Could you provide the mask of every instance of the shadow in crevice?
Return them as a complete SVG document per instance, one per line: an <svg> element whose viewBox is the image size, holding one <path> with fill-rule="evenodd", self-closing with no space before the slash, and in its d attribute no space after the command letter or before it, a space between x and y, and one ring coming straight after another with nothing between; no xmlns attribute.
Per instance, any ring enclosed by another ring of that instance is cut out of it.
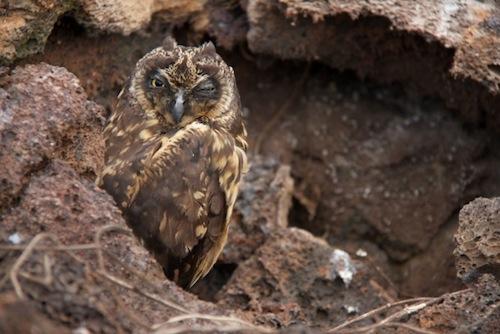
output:
<svg viewBox="0 0 500 334"><path fill-rule="evenodd" d="M206 277L199 281L191 288L190 292L198 296L202 300L213 302L216 302L216 295L224 286L228 282L236 268L237 268L237 264L229 263L217 263L208 274Z"/></svg>

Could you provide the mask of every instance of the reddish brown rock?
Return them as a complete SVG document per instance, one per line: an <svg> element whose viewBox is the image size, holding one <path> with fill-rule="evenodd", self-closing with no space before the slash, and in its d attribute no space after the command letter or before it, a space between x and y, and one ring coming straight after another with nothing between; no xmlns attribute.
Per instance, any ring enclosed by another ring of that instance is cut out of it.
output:
<svg viewBox="0 0 500 334"><path fill-rule="evenodd" d="M0 4L0 56L0 65L10 63L17 59L23 58L43 51L47 40L57 20L64 14L69 13L83 24L97 30L107 32L115 32L127 35L146 28L154 13L161 12L166 24L182 24L194 16L200 14L204 8L206 1L190 0L144 0L140 4L136 1L98 0L46 0L42 1L26 0L24 1L9 1L5 4ZM199 29L206 28L206 24L201 23Z"/></svg>
<svg viewBox="0 0 500 334"><path fill-rule="evenodd" d="M293 180L290 175L290 167L278 163L275 159L258 156L251 156L250 161L250 170L245 176L241 185L238 199L235 205L235 210L229 233L228 242L223 251L220 261L224 263L239 263L249 258L256 250L260 246L278 229L286 227L288 223L288 215L291 204L293 189Z"/></svg>
<svg viewBox="0 0 500 334"><path fill-rule="evenodd" d="M458 277L465 281L469 282L484 273L491 273L497 276L497 280L500 276L500 198L487 199L485 198L478 198L473 201L462 208L459 219L459 226L455 236L456 247L454 253L456 260L457 273Z"/></svg>
<svg viewBox="0 0 500 334"><path fill-rule="evenodd" d="M465 120L476 123L485 122L496 130L500 129L500 118L493 110L500 109L500 30L499 26L500 8L495 0L469 2L465 1L452 2L439 0L422 2L408 0L402 1L387 1L383 0L365 1L335 0L326 2L321 0L249 0L246 8L249 24L247 39L250 49L255 53L273 55L281 58L320 61L338 69L353 69L362 77L368 77L384 82L400 82L413 87L425 95L432 95L444 98L450 107L460 110Z"/></svg>
<svg viewBox="0 0 500 334"><path fill-rule="evenodd" d="M48 334L55 333L68 334L72 332L69 329L61 326L46 318L47 317L35 309L29 302L17 300L14 294L4 294L0 296L0 332L3 333L30 334L36 333L41 334Z"/></svg>
<svg viewBox="0 0 500 334"><path fill-rule="evenodd" d="M81 174L93 178L102 165L104 144L101 131L103 125L102 108L87 99L86 95L77 78L65 69L45 64L18 67L9 75L2 77L0 92L0 200L0 208L4 208L13 202L28 182L30 177L44 167L51 159L58 158L66 161Z"/></svg>
<svg viewBox="0 0 500 334"><path fill-rule="evenodd" d="M154 13L159 12L168 23L182 23L203 10L206 0L144 0L140 2L133 0L79 0L80 3L79 10L76 15L79 21L87 25L102 31L120 33L124 35L128 35L136 31L146 28L149 23Z"/></svg>
<svg viewBox="0 0 500 334"><path fill-rule="evenodd" d="M417 322L421 328L431 330L440 333L458 333L462 334L471 333L492 334L497 333L500 325L500 308L497 306L500 301L500 287L497 281L490 275L485 275L470 289L445 295L442 301L426 308L421 311L413 317Z"/></svg>
<svg viewBox="0 0 500 334"><path fill-rule="evenodd" d="M229 50L233 49L237 45L245 43L248 26L246 13L243 9L238 1L229 1L223 2L211 1L207 1L204 9L196 19L195 24L193 24L194 30L207 33L216 40L218 46Z"/></svg>
<svg viewBox="0 0 500 334"><path fill-rule="evenodd" d="M10 236L16 233L23 244L39 233L46 232L52 233L58 237L60 241L66 244L85 243L93 242L95 234L100 227L109 224L124 224L121 213L107 193L95 186L93 182L82 178L67 164L61 161L54 161L38 171L38 175L32 176L21 197L17 206L2 218L2 233Z"/></svg>
<svg viewBox="0 0 500 334"><path fill-rule="evenodd" d="M329 246L324 240L314 237L308 232L294 228L278 230L263 244L251 258L240 264L229 281L217 297L220 306L239 309L243 315L255 321L279 327L300 323L322 328L326 328L343 321L350 315L366 311L385 302L384 298L392 296L376 282L372 280L373 274L367 271L367 266L358 260L351 259L347 253Z"/></svg>
<svg viewBox="0 0 500 334"><path fill-rule="evenodd" d="M455 264L455 259L453 253L454 245L453 236L457 229L457 225L454 220L442 227L424 251L412 257L400 266L401 274L399 280L400 294L407 296L438 296L448 292L462 289L464 287L462 282L458 279Z"/></svg>
<svg viewBox="0 0 500 334"><path fill-rule="evenodd" d="M18 58L22 58L32 54L37 53L43 50L45 43L56 21L60 15L69 10L74 6L74 1L70 0L47 0L41 1L27 0L25 1L9 1L0 3L0 64L9 63Z"/></svg>
<svg viewBox="0 0 500 334"><path fill-rule="evenodd" d="M189 310L184 312L198 312L224 314L223 310L210 303L202 302L164 278L163 272L152 256L139 244L125 224L111 197L96 187L94 183L81 177L65 162L55 161L50 163L31 178L18 205L1 219L0 245L25 245L42 232L49 233L55 237L60 244L72 247L91 246L99 240L103 250L105 273L99 265L96 249L66 252L49 250L58 245L53 239L47 239L38 244L48 249L37 250L29 255L20 269L19 279L21 292L34 306L56 322L72 329L84 328L94 332L114 333L118 331L140 331L180 313L168 305L169 301ZM0 275L5 275L19 257L19 251L1 250L0 255ZM0 287L0 291L13 291L13 286L10 280ZM123 232L102 229L110 224L120 228ZM95 239L101 232L103 237Z"/></svg>
<svg viewBox="0 0 500 334"><path fill-rule="evenodd" d="M368 254L351 260L357 270L348 288L342 278L333 280L332 270L348 281L350 266L337 258L335 267L330 261L333 249L318 239L286 229L292 182L288 167L256 157L236 208L230 240L220 262L232 270L239 265L227 287L218 296L220 306L202 302L165 280L154 260L133 238L113 232L106 233L102 244L114 257L105 256L107 271L133 286L175 301L195 312L224 313L233 310L255 321L279 327L298 323L326 328L387 301L394 296L379 282L385 282L367 261L371 258L387 274L387 257L403 261L403 291L418 294L450 292L452 218L477 185L489 183L493 193L498 190L490 176L499 173L494 162L485 173L488 158L497 153L482 132L465 128L430 104L409 105L408 96L388 93L364 82L349 83L356 88L343 90L331 80L338 75L315 63L303 87L272 131L265 136L266 152L289 163L297 184L291 222L308 228L337 246L352 245L351 255L361 246ZM462 111L465 119L492 126L498 107L496 88L497 54L497 19L490 1L472 3L435 1L419 5L425 17L419 17L415 2L303 1L281 0L265 1L249 0L240 3L261 4L266 9L251 17L251 29L263 28L260 39L248 34L259 64L271 65L262 71L233 54L227 54L238 78L244 104L250 109L249 130L251 143L292 94L304 68L263 56L265 45L273 56L313 58L337 68L355 69L360 75L391 83L396 81L430 95L444 97L449 105ZM99 121L87 120L83 105L93 104L74 97L71 78L58 69L54 77L41 73L45 80L29 86L36 78L18 73L40 73L27 66L6 77L7 70L0 67L0 136L0 163L7 161L8 169L0 169L0 180L1 244L24 243L39 232L49 231L68 244L93 243L96 231L108 223L124 224L108 196L80 175L92 178L102 156L91 151L99 145ZM97 271L95 251L89 250L76 254L89 263L84 266L66 253L39 250L29 258L20 270L40 278L47 260L56 278L44 285L20 276L23 292L43 314L72 329L86 328L92 331L140 331L175 314L172 309L110 281ZM79 76L93 98L110 104L136 60L164 37L166 24L187 20L192 1L156 1L169 7L144 35L119 36L115 34L90 35L74 23L69 29L63 23L52 37L46 59L68 68ZM445 295L445 301L420 314L419 325L436 331L493 333L498 326L498 314L488 306L497 304L492 283L452 298ZM235 2L208 2L215 7L191 19L189 29L217 38L219 46L232 46L240 42L246 28L245 15ZM154 9L146 7L135 17L130 17L130 6L120 1L85 1L97 9L84 19L93 28L126 33L146 26ZM459 264L468 272L491 272L491 247L484 248L483 241L496 242L479 221L495 226L495 212L491 203L472 211L467 229L473 229L480 242L465 238L457 246L467 245L460 254L474 254ZM4 275L20 251L0 252L0 276ZM0 291L13 290L9 279L0 286ZM127 265L144 274L145 278L128 271ZM368 239L380 248L359 244ZM10 138L19 127L26 134ZM182 38L191 36L184 29L177 31ZM466 43L461 46L452 43L461 39ZM31 136L43 144L31 144ZM298 326L297 332L310 330ZM487 195L479 186L477 193ZM37 1L41 6L52 2Z"/></svg>
<svg viewBox="0 0 500 334"><path fill-rule="evenodd" d="M345 88L333 81L327 81L320 77L312 77L302 91L302 97L292 108L278 131L274 131L267 141L274 145L265 149L264 154L275 154L277 145L283 152L287 149L293 152L290 163L297 188L309 202L316 203L317 209L311 220L310 210L299 201L295 202L291 217L292 223L326 237L331 245L347 239L367 239L376 243L387 252L390 258L403 261L426 249L441 227L445 225L468 197L474 186L479 186L495 173L484 168L488 163L488 146L481 132L469 133L439 105L399 100L398 94L378 87ZM261 110L267 110L268 105L261 106ZM500 166L497 159L494 166Z"/></svg>

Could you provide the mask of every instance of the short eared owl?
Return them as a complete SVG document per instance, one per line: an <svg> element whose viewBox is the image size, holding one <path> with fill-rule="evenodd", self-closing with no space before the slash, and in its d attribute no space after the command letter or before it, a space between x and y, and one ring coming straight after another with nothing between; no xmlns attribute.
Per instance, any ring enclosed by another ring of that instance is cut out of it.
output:
<svg viewBox="0 0 500 334"><path fill-rule="evenodd" d="M168 277L184 287L190 287L211 269L223 248L227 238L228 226L242 175L246 170L246 131L242 121L240 101L233 71L216 52L212 42L198 47L186 47L177 45L172 39L167 39L163 47L156 48L138 61L134 71L119 96L108 125L105 130L106 146L105 167L100 178L100 185L113 196L134 232L159 261Z"/></svg>

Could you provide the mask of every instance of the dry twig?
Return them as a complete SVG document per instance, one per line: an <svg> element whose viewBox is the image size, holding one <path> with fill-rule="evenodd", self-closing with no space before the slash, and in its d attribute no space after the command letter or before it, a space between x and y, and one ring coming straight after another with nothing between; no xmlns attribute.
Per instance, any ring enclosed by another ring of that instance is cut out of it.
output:
<svg viewBox="0 0 500 334"><path fill-rule="evenodd" d="M254 325L241 319L229 316L215 316L211 315L201 314L192 313L173 317L163 323L153 326L153 329L159 330L166 326L170 324L187 320L200 319L206 320L210 320L216 322L226 323L233 324L232 326L235 328L239 327L239 330L252 330L252 332L265 333L275 333L275 330Z"/></svg>
<svg viewBox="0 0 500 334"><path fill-rule="evenodd" d="M9 278L19 299L26 299L18 279L19 272L22 266L29 258L32 253L35 249L38 244L45 239L51 239L54 243L59 243L58 239L54 235L47 233L40 233L31 240L22 253L18 258L8 273ZM44 274L49 275L48 272Z"/></svg>
<svg viewBox="0 0 500 334"><path fill-rule="evenodd" d="M250 329L244 328L238 325L209 326L204 325L204 326L181 325L179 326L161 329L155 332L155 334L170 334L193 333L203 333L207 332L210 333L217 332L224 333L241 332L243 329L249 333L256 333Z"/></svg>
<svg viewBox="0 0 500 334"><path fill-rule="evenodd" d="M370 317L381 312L394 307L397 306L411 303L427 301L434 298L423 297L419 297L421 298L416 298L408 299L386 304L382 306L367 312L361 315L343 323L333 328L328 331L330 333L334 333L338 332L342 329L362 320Z"/></svg>
<svg viewBox="0 0 500 334"><path fill-rule="evenodd" d="M404 328L409 330L415 333L424 334L436 334L436 332L420 328L409 324L398 322L389 322L384 325L385 327L389 327Z"/></svg>
<svg viewBox="0 0 500 334"><path fill-rule="evenodd" d="M462 293L468 289L447 294L439 297L421 297L408 299L386 304L343 323L329 330L328 333L340 333L344 334L351 333L360 333L371 332L377 329L388 327L403 327L418 333L425 333L423 334L435 333L432 331L422 329L409 324L402 323L401 319L417 312L424 308L441 301L446 297ZM382 312L398 306L406 305L407 304L411 304L396 312L371 325L369 325L347 329L351 325L362 320L372 317Z"/></svg>

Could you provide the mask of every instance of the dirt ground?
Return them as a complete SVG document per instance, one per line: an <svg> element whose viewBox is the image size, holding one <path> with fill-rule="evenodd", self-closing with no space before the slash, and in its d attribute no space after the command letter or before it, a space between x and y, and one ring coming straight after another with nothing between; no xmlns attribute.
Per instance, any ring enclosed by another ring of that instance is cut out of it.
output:
<svg viewBox="0 0 500 334"><path fill-rule="evenodd" d="M73 92L70 108L76 103L83 112L60 122L70 123L69 128L42 129L41 138L54 138L55 149L37 158L38 146L16 146L15 153L2 160L14 167L2 180L15 176L15 181L4 181L0 206L4 240L17 233L30 237L45 231L54 233L65 242L89 243L106 220L125 225L113 203L91 184L100 164L85 145L103 150L96 132L109 114L118 93L136 61L171 32L180 43L191 44L213 37L219 41L219 53L234 69L248 127L251 168L237 204L230 241L214 270L188 294L164 279L152 261L137 246L131 256L119 237L111 237L112 250L132 264L150 269L151 291L173 292L176 301L190 306L194 312L236 316L264 328L306 328L303 332L328 329L382 305L406 298L427 297L425 308L410 317L407 323L436 333L457 331L493 333L500 322L498 276L499 246L496 202L482 202L460 210L477 197L500 198L500 149L497 123L500 104L495 82L479 80L483 72L462 80L447 73L453 61L470 70L456 59L453 49L443 36L429 41L414 31L390 33L384 11L357 20L335 12L315 26L309 21L317 7L302 7L302 1L243 1L241 5L224 7L211 2L210 18L234 28L232 35L215 23L204 28L208 34L200 33L193 21L174 26L166 23L170 12L159 12L145 28L129 35L101 31L78 22L70 15L60 17L48 39L43 52L18 60L5 70L7 79L0 80L7 100L24 98L19 89L27 65L46 64L63 67L75 75L90 101ZM80 262L57 270L68 271L76 283L63 282L50 292L50 303L38 297L47 292L31 283L27 288L30 299L38 301L30 312L47 320L47 333L59 326L73 330L82 327L94 332L135 332L139 329L126 311L109 316L109 305L124 310L114 293L91 290L105 281L111 292L109 276L88 274L88 267ZM307 14L299 18L284 35L293 34L296 43L317 31L329 31L322 38L333 38L331 45L342 45L342 35L356 40L367 29L380 40L352 44L338 53L316 49L318 43L309 37L310 46L292 47L291 38L273 47L288 19L280 16L284 9L289 18L304 9ZM0 285L0 329L18 328L3 319L18 307L5 278ZM93 296L106 296L105 305L82 299L57 303L63 286L73 286ZM124 295L123 303L135 310L146 304L146 322L159 323L164 319L160 307L143 298L139 306L130 295ZM357 273L350 288L332 256L339 250L345 251ZM92 231L80 232L84 237L72 239L70 229L46 224L46 220L92 222ZM484 225L488 248L474 248L474 259L470 258L468 232L477 228ZM73 191L66 184L73 181L84 202L66 195L69 211L58 211L58 198ZM2 140L27 141L28 132L20 136L15 125L5 118L12 135L2 128ZM479 314L457 325L454 319L466 318L457 310L468 300ZM3 274L15 261L14 255L4 251L0 261ZM477 259L487 275L482 276L466 266ZM356 68L357 50L368 45L370 50ZM460 280L455 265L455 237L464 246L458 248ZM93 277L92 289L79 280L83 272ZM65 308L80 308L76 315L61 316ZM273 9L258 16L255 11L269 4ZM110 272L122 274L128 270L111 265ZM499 30L494 15L487 20L495 31ZM411 328L393 326L394 332L412 332ZM58 191L44 193L45 183ZM255 331L263 328L241 327L239 331ZM142 280L130 273L125 276L135 282ZM72 154L76 147L83 150L76 159ZM17 159L28 151L33 159ZM44 260L40 258L34 272L39 272ZM248 43L241 41L242 37L248 28ZM82 215L89 208L98 215ZM359 324L369 327L373 322L362 320ZM490 58L500 63L500 57L489 53ZM103 219L98 212L113 212ZM86 114L91 111L99 116L94 119ZM7 101L2 111L13 108ZM70 255L60 261L71 261Z"/></svg>

